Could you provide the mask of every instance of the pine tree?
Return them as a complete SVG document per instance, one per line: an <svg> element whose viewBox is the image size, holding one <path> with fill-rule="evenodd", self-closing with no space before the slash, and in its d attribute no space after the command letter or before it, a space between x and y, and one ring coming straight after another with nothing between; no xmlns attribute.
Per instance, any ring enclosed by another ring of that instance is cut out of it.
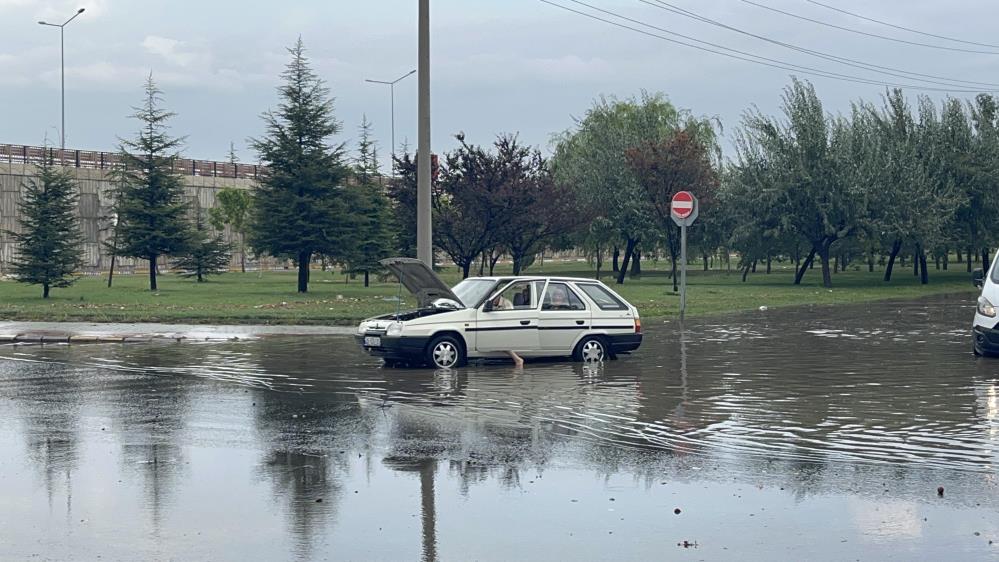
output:
<svg viewBox="0 0 999 562"><path fill-rule="evenodd" d="M291 59L282 75L284 84L277 89L282 100L276 109L265 113L266 136L251 141L267 171L254 192L250 230L250 244L258 251L278 257L295 259L298 266L298 292L308 292L310 262L319 254L335 259L343 258L346 238L350 226L346 216L347 204L342 198L346 171L343 161L343 145L331 146L327 140L342 128L334 118L333 101L329 96L329 90L311 68L306 58L303 44L300 38L289 51Z"/></svg>
<svg viewBox="0 0 999 562"><path fill-rule="evenodd" d="M181 177L173 172L173 165L178 156L176 152L184 139L170 137L167 133L167 120L176 114L161 108L161 93L150 75L145 84L146 99L143 106L135 108L133 116L141 122L142 126L135 140L121 140L121 149L124 166L116 171L115 210L118 216L117 235L119 242L118 255L148 260L150 290L157 290L157 261L160 256L183 254L188 248L191 237L190 223L187 218L188 205L183 200L184 190Z"/></svg>
<svg viewBox="0 0 999 562"><path fill-rule="evenodd" d="M77 281L71 274L82 264L81 245L83 240L76 215L77 195L73 179L67 172L54 166L50 154L39 167L37 177L28 180L24 186L24 199L19 205L20 215L20 233L8 232L9 236L18 244L17 254L12 263L11 270L19 282L43 285L43 298L48 298L51 287L65 288Z"/></svg>
<svg viewBox="0 0 999 562"><path fill-rule="evenodd" d="M178 274L186 278L196 277L198 282L204 282L207 275L227 273L231 257L229 245L224 242L221 234L212 233L206 228L202 211L198 209L196 214L195 227L189 252L174 262L174 268L178 270Z"/></svg>
<svg viewBox="0 0 999 562"><path fill-rule="evenodd" d="M360 138L354 168L354 182L349 189L351 208L351 217L354 224L351 235L354 240L349 246L351 250L348 257L349 271L353 273L363 272L365 287L369 286L370 273L379 271L382 267L378 261L391 256L393 245L391 206L382 185L383 178L380 173L377 157L377 145L371 138L371 124L364 116L360 128Z"/></svg>

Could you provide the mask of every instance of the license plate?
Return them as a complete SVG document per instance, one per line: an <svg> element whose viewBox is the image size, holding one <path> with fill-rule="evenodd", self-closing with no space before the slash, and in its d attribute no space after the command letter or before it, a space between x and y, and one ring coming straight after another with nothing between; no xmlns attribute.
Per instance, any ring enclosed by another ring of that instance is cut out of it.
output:
<svg viewBox="0 0 999 562"><path fill-rule="evenodd" d="M381 347L381 342L380 337L375 337L369 336L364 338L364 346L369 347Z"/></svg>

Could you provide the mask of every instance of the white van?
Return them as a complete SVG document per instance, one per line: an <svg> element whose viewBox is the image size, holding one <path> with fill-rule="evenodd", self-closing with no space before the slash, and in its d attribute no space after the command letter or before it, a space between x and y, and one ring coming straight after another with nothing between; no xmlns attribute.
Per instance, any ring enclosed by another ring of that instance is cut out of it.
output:
<svg viewBox="0 0 999 562"><path fill-rule="evenodd" d="M997 318L997 306L999 306L999 263L999 251L987 271L982 269L975 269L973 273L973 283L982 290L979 297L973 322L973 351L975 355L984 356L999 356L999 318Z"/></svg>
<svg viewBox="0 0 999 562"><path fill-rule="evenodd" d="M604 284L594 279L565 277L511 276L467 278L451 289L421 261L410 258L392 258L381 261L417 299L419 309L374 317L361 322L357 329L356 340L367 353L384 358L388 362L425 363L438 368L460 367L470 358L508 357L507 351L514 351L524 357L547 357L570 356L579 361L600 361L618 354L636 350L642 343L641 323L637 309Z"/></svg>

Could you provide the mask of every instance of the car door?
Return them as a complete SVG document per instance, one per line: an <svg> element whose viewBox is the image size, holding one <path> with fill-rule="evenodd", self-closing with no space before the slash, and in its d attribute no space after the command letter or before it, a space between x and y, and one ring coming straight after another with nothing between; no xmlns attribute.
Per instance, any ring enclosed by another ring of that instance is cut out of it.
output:
<svg viewBox="0 0 999 562"><path fill-rule="evenodd" d="M591 312L580 297L566 282L550 281L547 286L539 313L538 330L541 349L552 354L570 354L578 337L588 329L591 321Z"/></svg>
<svg viewBox="0 0 999 562"><path fill-rule="evenodd" d="M498 351L535 352L539 349L538 322L538 282L526 280L512 282L498 293L492 296L477 310L475 326L470 329L476 332L476 350L486 352Z"/></svg>

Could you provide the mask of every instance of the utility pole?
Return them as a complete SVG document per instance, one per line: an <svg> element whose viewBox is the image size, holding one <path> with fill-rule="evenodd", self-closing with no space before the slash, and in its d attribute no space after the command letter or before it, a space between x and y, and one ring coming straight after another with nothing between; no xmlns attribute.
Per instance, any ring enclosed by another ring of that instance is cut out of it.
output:
<svg viewBox="0 0 999 562"><path fill-rule="evenodd" d="M418 157L417 168L418 182L417 205L417 258L429 267L433 267L432 229L431 220L431 146L430 99L430 71L429 0L419 0L418 31Z"/></svg>

